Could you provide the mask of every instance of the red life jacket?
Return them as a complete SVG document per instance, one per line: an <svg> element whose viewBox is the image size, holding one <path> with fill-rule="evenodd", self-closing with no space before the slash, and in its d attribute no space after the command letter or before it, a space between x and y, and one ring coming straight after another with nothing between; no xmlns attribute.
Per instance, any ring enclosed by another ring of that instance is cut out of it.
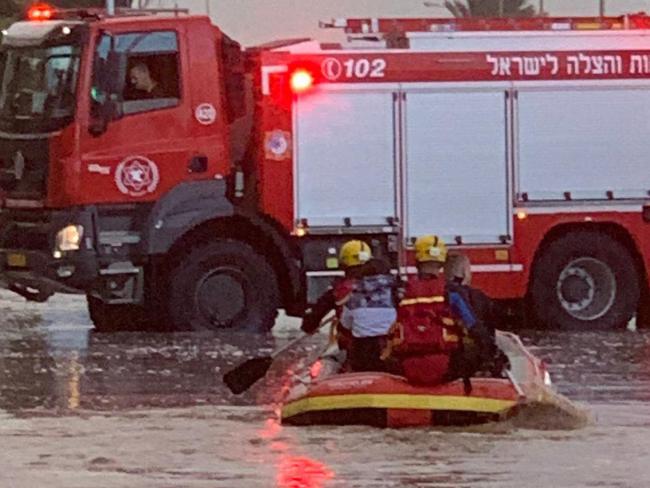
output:
<svg viewBox="0 0 650 488"><path fill-rule="evenodd" d="M336 281L333 287L333 291L335 302L335 311L337 319L336 324L336 332L335 334L340 350L349 350L352 337L352 335L350 331L342 326L340 320L343 306L349 299L354 289L355 279L345 278Z"/></svg>
<svg viewBox="0 0 650 488"><path fill-rule="evenodd" d="M346 302L350 297L355 285L356 280L348 278L338 280L334 283L333 290L336 306L336 311L338 315L341 308Z"/></svg>
<svg viewBox="0 0 650 488"><path fill-rule="evenodd" d="M391 345L393 353L398 356L434 354L448 354L459 348L462 335L462 330L453 318L446 299L444 279L433 279L423 280L417 277L409 280L398 310L398 319L391 333Z"/></svg>

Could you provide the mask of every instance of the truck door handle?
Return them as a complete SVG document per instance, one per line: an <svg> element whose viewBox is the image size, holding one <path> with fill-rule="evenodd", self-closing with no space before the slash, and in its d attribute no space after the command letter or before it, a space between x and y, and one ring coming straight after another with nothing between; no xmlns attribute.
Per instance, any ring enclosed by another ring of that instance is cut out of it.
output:
<svg viewBox="0 0 650 488"><path fill-rule="evenodd" d="M206 172L208 168L208 158L203 155L199 155L191 158L187 168L190 173L199 173Z"/></svg>

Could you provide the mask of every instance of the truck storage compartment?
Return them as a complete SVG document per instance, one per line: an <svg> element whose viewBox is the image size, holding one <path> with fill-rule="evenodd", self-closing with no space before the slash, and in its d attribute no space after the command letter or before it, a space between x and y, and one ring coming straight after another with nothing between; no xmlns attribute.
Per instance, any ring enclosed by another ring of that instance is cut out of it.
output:
<svg viewBox="0 0 650 488"><path fill-rule="evenodd" d="M294 109L296 168L296 215L298 219L306 219L310 227L329 226L369 226L386 225L389 219L396 217L396 176L394 99L392 91L378 91L364 92L321 89L317 92L304 95L297 100Z"/></svg>
<svg viewBox="0 0 650 488"><path fill-rule="evenodd" d="M504 91L489 91L407 92L405 117L406 191L406 209L407 237L412 238L425 234L437 233L449 242L460 240L464 243L500 243L511 233L510 228L508 189L506 109L508 102Z"/></svg>
<svg viewBox="0 0 650 488"><path fill-rule="evenodd" d="M650 189L650 174L648 170L648 142L650 138L650 94L646 87L599 89L583 87L536 90L520 90L518 97L518 119L519 123L518 146L519 164L518 199L523 200L543 200L646 198Z"/></svg>

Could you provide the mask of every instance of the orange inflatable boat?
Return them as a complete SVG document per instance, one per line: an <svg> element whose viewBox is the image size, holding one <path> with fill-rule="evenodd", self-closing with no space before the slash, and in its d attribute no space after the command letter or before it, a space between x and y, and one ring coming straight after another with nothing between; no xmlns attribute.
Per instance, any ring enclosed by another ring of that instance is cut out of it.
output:
<svg viewBox="0 0 650 488"><path fill-rule="evenodd" d="M317 373L298 379L290 390L281 410L282 423L295 425L341 425L360 424L393 428L428 426L434 425L445 426L471 425L508 419L516 415L532 403L543 403L558 407L569 413L579 410L571 402L555 391L551 384L550 377L543 363L525 348L517 335L497 331L497 345L509 358L510 368L502 378L473 377L471 393L466 396L462 380L433 387L413 386L401 377L383 373L348 373L338 374L322 370L328 368L312 368L312 372L319 369Z"/></svg>

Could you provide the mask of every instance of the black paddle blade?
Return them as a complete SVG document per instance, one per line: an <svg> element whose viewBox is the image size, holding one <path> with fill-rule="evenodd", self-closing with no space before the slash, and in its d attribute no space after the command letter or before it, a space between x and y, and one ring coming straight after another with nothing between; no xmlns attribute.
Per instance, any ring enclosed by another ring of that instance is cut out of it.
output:
<svg viewBox="0 0 650 488"><path fill-rule="evenodd" d="M259 357L248 360L239 366L223 375L223 380L232 393L236 394L240 394L249 389L253 384L266 375L273 361L270 355L265 357Z"/></svg>

